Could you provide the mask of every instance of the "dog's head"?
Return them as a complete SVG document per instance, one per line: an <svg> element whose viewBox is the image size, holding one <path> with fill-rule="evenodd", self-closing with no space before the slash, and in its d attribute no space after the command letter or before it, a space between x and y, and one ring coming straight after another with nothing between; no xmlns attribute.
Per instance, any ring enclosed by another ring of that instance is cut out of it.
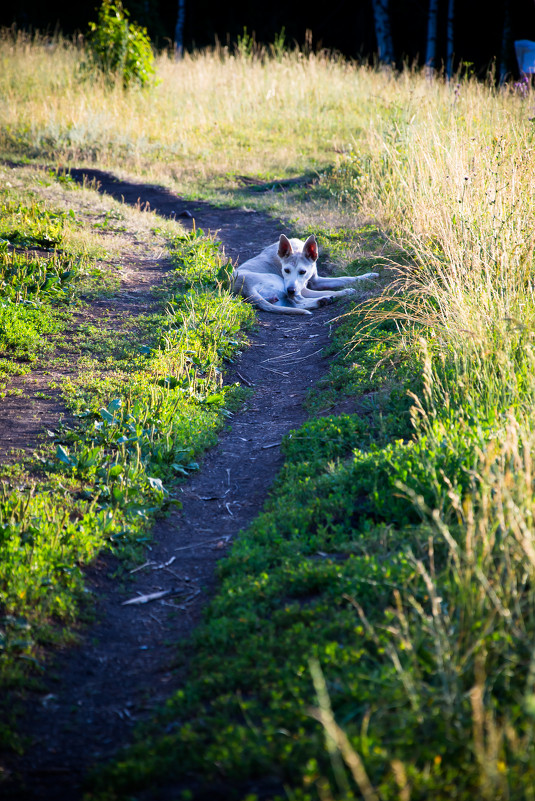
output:
<svg viewBox="0 0 535 801"><path fill-rule="evenodd" d="M290 241L283 233L279 241L278 255L282 264L282 274L285 291L290 298L299 298L308 281L316 274L316 263L318 256L318 246L315 238L312 234L303 244L295 240Z"/></svg>

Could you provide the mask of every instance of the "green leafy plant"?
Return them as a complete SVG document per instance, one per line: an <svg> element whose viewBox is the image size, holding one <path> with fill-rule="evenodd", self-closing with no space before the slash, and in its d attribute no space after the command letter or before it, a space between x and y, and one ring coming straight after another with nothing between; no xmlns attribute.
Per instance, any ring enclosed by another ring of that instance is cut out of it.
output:
<svg viewBox="0 0 535 801"><path fill-rule="evenodd" d="M121 0L103 0L98 15L98 21L89 23L90 32L87 42L89 66L101 72L110 80L117 78L122 81L124 88L128 88L132 84L144 87L152 82L154 74L154 55L146 29L129 20L129 13L123 6Z"/></svg>

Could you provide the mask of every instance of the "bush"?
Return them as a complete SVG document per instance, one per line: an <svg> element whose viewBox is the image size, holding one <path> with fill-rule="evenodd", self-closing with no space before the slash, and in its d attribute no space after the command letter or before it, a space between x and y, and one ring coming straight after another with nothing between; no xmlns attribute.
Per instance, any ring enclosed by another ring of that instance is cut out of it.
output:
<svg viewBox="0 0 535 801"><path fill-rule="evenodd" d="M90 32L87 43L88 47L89 67L103 73L110 79L120 78L125 89L133 83L144 87L151 83L154 73L154 55L146 29L128 20L129 12L123 8L121 0L103 0L98 15L98 21L89 23Z"/></svg>

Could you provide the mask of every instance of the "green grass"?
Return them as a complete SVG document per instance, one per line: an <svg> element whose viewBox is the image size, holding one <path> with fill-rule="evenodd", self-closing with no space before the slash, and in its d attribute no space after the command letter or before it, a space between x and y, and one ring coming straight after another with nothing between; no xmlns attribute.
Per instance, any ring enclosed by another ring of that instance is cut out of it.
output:
<svg viewBox="0 0 535 801"><path fill-rule="evenodd" d="M7 180L0 191L0 385L4 392L9 376L15 373L23 374L29 371L32 362L36 362L38 354L53 348L53 334L57 343L74 306L80 302L81 296L90 294L98 283L100 295L110 282L107 271L85 252L85 248L73 247L73 238L81 224L71 207L69 212L53 208L37 197L34 190L15 188Z"/></svg>
<svg viewBox="0 0 535 801"><path fill-rule="evenodd" d="M126 797L138 787L173 781L207 792L210 787L227 798L248 799L247 785L262 777L274 788L271 797L284 798L284 785L291 787L292 798L315 798L314 783L322 771L328 773L321 728L307 713L315 698L308 660L318 658L327 674L336 710L346 720L359 718L384 680L376 674L366 686L364 678L375 658L355 643L363 629L350 599L354 596L363 604L373 603L378 616L391 601L393 589L403 590L415 571L406 551L410 542L420 539L419 517L399 501L397 511L381 502L392 495L392 447L376 444L385 441L384 416L398 419L397 436L407 434L406 401L401 391L367 414L318 417L287 436L284 443L286 461L265 510L233 546L232 553L219 567L221 586L193 640L194 649L188 684L171 699L152 724L140 733L139 742L96 781L96 798ZM351 357L373 364L374 348L361 347ZM367 388L379 389L391 377L391 370L370 381L368 371ZM395 517L411 517L405 530L395 530ZM393 336L386 331L377 333L386 346ZM347 358L337 363L338 368L351 362ZM339 329L338 346L344 341ZM362 502L368 497L368 513ZM400 440L397 451L404 451Z"/></svg>
<svg viewBox="0 0 535 801"><path fill-rule="evenodd" d="M64 291L61 279L72 259L57 248L50 259L34 262L32 252L5 248L4 307L12 317L1 317L3 346L13 359L32 358L32 348L39 346L41 364L47 366L47 349L54 350L59 321L72 327L74 352L82 353L79 339L84 341L91 356L79 359L79 372L59 386L77 422L75 426L57 425L53 440L19 466L2 468L0 514L0 605L2 616L0 647L0 681L3 687L25 687L31 675L45 668L48 646L70 637L68 627L91 606L84 586L83 569L104 548L131 560L141 554L149 538L153 519L169 505L171 486L198 468L194 457L213 443L240 391L235 387L222 387L223 364L244 344L243 331L254 319L252 308L229 295L218 280L225 267L216 242L199 230L189 235L176 226L174 235L166 241L173 268L156 294L156 310L137 319L125 319L122 335L101 325L97 330L86 324L78 334L68 312L88 310L83 301L75 303L75 294ZM12 745L15 739L9 724L2 734Z"/></svg>

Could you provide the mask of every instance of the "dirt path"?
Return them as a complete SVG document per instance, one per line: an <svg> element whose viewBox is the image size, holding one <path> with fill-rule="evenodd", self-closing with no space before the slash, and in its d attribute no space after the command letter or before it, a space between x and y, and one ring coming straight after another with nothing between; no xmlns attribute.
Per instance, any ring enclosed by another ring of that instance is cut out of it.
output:
<svg viewBox="0 0 535 801"><path fill-rule="evenodd" d="M232 417L231 427L202 462L201 470L176 492L184 507L157 524L146 565L133 572L126 583L112 579L113 559L103 559L88 572L88 585L97 599L96 623L82 631L79 645L59 655L44 690L29 699L22 731L34 740L24 757L8 760L9 780L4 797L22 799L79 799L84 772L94 763L104 761L130 740L132 727L183 683L187 668L187 639L215 589L214 566L235 536L257 515L282 460L279 446L282 436L307 418L302 404L307 392L327 369L321 351L328 342L329 320L342 310L337 306L317 311L312 318L290 320L260 313L258 331L252 338L252 344L225 380L251 384L254 392L246 406ZM102 190L133 204L149 202L151 209L170 217L187 211L194 215L198 227L217 231L228 255L243 260L279 236L280 226L262 215L186 203L161 188L115 181L112 176L96 171L86 171L86 176L99 180ZM172 590L165 598L142 605L123 605L124 601L139 595ZM74 171L72 176L81 181L83 173Z"/></svg>

